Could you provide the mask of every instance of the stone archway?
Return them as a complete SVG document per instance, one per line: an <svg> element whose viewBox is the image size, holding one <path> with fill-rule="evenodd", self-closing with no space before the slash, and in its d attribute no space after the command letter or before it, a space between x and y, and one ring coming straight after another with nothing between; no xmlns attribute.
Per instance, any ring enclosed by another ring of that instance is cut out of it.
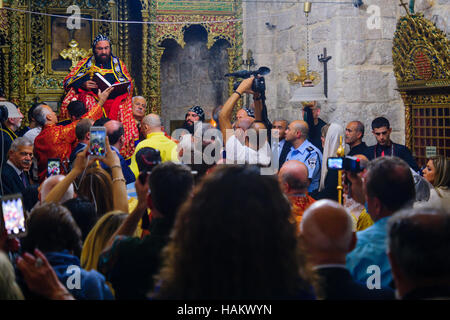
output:
<svg viewBox="0 0 450 320"><path fill-rule="evenodd" d="M231 45L225 40L219 40L208 50L207 45L207 32L201 25L193 25L185 29L184 40L186 44L183 48L172 40L166 40L160 45L165 48L161 60L161 115L165 128L172 129L174 125L170 126L169 120L183 120L187 109L193 105L200 105L205 110L206 118L210 118L212 110L217 106L223 104L228 95L228 79L223 76L228 70L228 49Z"/></svg>

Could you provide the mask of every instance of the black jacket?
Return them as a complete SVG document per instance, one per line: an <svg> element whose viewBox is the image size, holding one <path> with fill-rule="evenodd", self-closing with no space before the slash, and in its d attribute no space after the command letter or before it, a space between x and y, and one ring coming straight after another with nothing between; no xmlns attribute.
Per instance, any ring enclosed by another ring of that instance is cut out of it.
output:
<svg viewBox="0 0 450 320"><path fill-rule="evenodd" d="M383 150L385 156L396 156L402 159L415 171L419 171L419 168L409 149L405 146L391 142L391 146L387 147L377 144L373 146L368 147L365 154L370 161L374 159L382 156Z"/></svg>
<svg viewBox="0 0 450 320"><path fill-rule="evenodd" d="M1 178L3 186L4 195L19 193L23 193L30 184L29 182L27 173L25 173L26 177L26 187L23 183L22 180L17 173L13 167L7 163L3 163L3 168L1 174ZM0 191L1 194L1 188Z"/></svg>
<svg viewBox="0 0 450 320"><path fill-rule="evenodd" d="M365 286L354 281L349 271L343 267L326 267L317 269L316 272L319 277L319 284L320 290L319 295L326 300L395 300L395 295L393 291L388 289L369 289Z"/></svg>

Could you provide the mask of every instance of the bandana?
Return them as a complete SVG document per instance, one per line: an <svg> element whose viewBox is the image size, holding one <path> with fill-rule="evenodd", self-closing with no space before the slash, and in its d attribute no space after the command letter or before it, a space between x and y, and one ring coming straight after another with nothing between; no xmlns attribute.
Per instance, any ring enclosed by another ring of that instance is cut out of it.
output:
<svg viewBox="0 0 450 320"><path fill-rule="evenodd" d="M199 116L200 120L200 121L204 121L205 119L205 115L203 109L199 106L195 106L188 109L188 113L190 111L195 113Z"/></svg>
<svg viewBox="0 0 450 320"><path fill-rule="evenodd" d="M246 111L246 112L249 117L255 118L254 111L252 109L245 107L242 108Z"/></svg>
<svg viewBox="0 0 450 320"><path fill-rule="evenodd" d="M94 51L96 44L100 41L108 41L111 47L111 41L108 37L101 34L99 34L94 40L92 44L92 48Z"/></svg>

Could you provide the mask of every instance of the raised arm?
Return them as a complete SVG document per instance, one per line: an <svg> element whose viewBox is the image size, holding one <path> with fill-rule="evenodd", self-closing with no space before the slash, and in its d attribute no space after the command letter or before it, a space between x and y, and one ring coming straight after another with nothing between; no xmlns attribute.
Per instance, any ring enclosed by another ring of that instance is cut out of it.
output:
<svg viewBox="0 0 450 320"><path fill-rule="evenodd" d="M126 182L124 178L122 168L120 164L120 160L116 152L111 149L110 146L108 137L106 137L106 157L98 159L111 168L113 183L113 202L114 210L119 210L128 213L128 202L127 197Z"/></svg>
<svg viewBox="0 0 450 320"><path fill-rule="evenodd" d="M253 76L247 79L244 79L236 90L228 99L225 103L219 115L219 119L220 127L224 140L225 145L227 141L231 136L232 134L228 136L227 133L227 129L232 129L231 117L233 109L243 93L250 92L254 77Z"/></svg>
<svg viewBox="0 0 450 320"><path fill-rule="evenodd" d="M76 158L72 169L66 176L63 180L62 180L50 191L45 199L45 202L50 203L59 203L62 198L67 190L77 177L82 174L86 167L93 163L94 159L88 160L87 153L89 149L89 145L81 152L79 152Z"/></svg>

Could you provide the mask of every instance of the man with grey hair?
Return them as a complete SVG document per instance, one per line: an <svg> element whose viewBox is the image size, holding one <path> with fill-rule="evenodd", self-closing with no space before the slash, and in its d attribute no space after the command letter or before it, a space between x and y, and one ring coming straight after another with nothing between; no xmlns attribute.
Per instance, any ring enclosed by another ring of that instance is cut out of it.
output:
<svg viewBox="0 0 450 320"><path fill-rule="evenodd" d="M364 283L370 283L375 286L387 287L392 286L392 279L391 269L386 252L386 240L387 236L386 225L389 218L397 211L407 207L411 207L415 199L415 189L413 176L407 163L398 157L382 157L369 162L364 180L359 176L350 172L346 172L346 178L351 182L350 191L352 198L362 204L366 204L367 210L374 223L371 227L357 233L358 242L354 250L347 255L347 267L355 280Z"/></svg>
<svg viewBox="0 0 450 320"><path fill-rule="evenodd" d="M353 156L359 154L365 154L367 149L367 145L362 140L365 131L363 122L357 121L352 121L347 124L345 131L345 143L349 145L350 149L348 156Z"/></svg>
<svg viewBox="0 0 450 320"><path fill-rule="evenodd" d="M37 122L36 120L34 121L36 121L36 126L25 133L24 136L34 143L35 138L39 135L42 130L43 125ZM33 118L36 119L36 109L42 106L49 106L44 103L39 103L33 111L32 116Z"/></svg>
<svg viewBox="0 0 450 320"><path fill-rule="evenodd" d="M41 182L45 179L47 171L47 161L51 158L59 158L63 164L68 160L77 139L75 133L76 125L81 120L77 120L67 125L61 126L56 125L57 123L57 117L54 111L49 106L43 105L35 109L36 120L43 128L41 132L36 138L34 144L34 153L37 159L38 163L39 181ZM82 116L82 118L88 118L95 121L101 118L103 114L102 107L109 95L112 91L114 87L111 87L102 92L99 89L99 101L92 109Z"/></svg>
<svg viewBox="0 0 450 320"><path fill-rule="evenodd" d="M28 139L24 137L19 137L13 141L8 152L8 158L7 162L3 164L1 174L1 182L2 186L0 189L0 193L3 195L18 193L23 193L28 186L30 185L28 173L31 167L33 155L33 143Z"/></svg>
<svg viewBox="0 0 450 320"><path fill-rule="evenodd" d="M24 117L19 108L14 104L10 102L6 101L1 101L0 105L8 111L8 117L1 124L0 129L2 136L0 139L1 151L2 153L1 158L2 163L6 162L8 151L10 148L12 143L18 136L16 133L20 127Z"/></svg>
<svg viewBox="0 0 450 320"><path fill-rule="evenodd" d="M313 192L319 188L322 159L322 152L317 148L307 139L309 130L308 125L305 121L297 120L290 123L286 131L286 141L290 142L292 145L291 149L286 158L286 160L297 160L304 163L308 168L308 177L311 182L308 188L309 193Z"/></svg>
<svg viewBox="0 0 450 320"><path fill-rule="evenodd" d="M145 139L145 135L142 135L141 128L141 123L145 115L147 106L147 103L145 98L141 96L134 96L132 99L132 111L135 122L138 129L139 135L139 140L141 141Z"/></svg>
<svg viewBox="0 0 450 320"><path fill-rule="evenodd" d="M400 211L390 218L387 225L388 241L388 255L396 287L397 298L406 300L433 299L442 299L449 300L450 294L450 213L448 208L422 207Z"/></svg>
<svg viewBox="0 0 450 320"><path fill-rule="evenodd" d="M366 286L356 283L352 278L350 273L345 266L346 256L355 246L357 240L355 233L352 229L352 218L345 208L336 202L331 200L319 200L313 204L305 211L300 226L300 238L304 245L307 253L309 262L313 267L319 277L317 291L318 296L326 300L390 300L394 299L394 294L392 290L370 290Z"/></svg>
<svg viewBox="0 0 450 320"><path fill-rule="evenodd" d="M136 160L136 154L141 148L148 147L156 149L160 151L161 158L162 162L171 161L178 162L177 151L177 147L176 143L167 137L165 135L161 127L161 121L160 117L156 114L150 114L145 116L142 120L141 131L146 137L146 139L141 141L136 147L135 151L131 158L131 162L130 167L136 178L138 177L139 171Z"/></svg>
<svg viewBox="0 0 450 320"><path fill-rule="evenodd" d="M41 204L44 203L47 196L54 187L66 177L63 175L53 175L49 177L41 184L38 197L40 201ZM74 198L74 188L72 183L66 191L59 202L59 203L63 203L68 200Z"/></svg>

